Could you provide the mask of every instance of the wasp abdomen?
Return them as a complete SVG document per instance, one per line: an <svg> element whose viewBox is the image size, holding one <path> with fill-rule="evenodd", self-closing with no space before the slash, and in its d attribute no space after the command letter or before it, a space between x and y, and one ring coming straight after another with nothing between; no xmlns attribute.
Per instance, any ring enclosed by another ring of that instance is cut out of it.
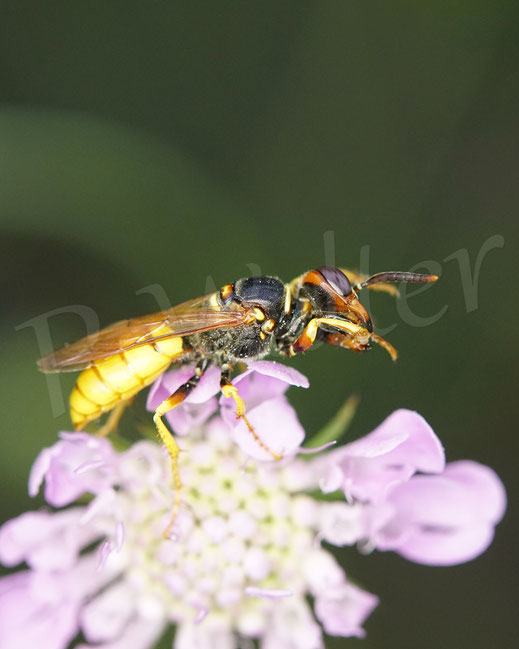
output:
<svg viewBox="0 0 519 649"><path fill-rule="evenodd" d="M184 350L182 337L175 337L131 348L102 360L96 361L79 376L70 398L70 411L72 422L76 430L80 430L89 422L97 418L104 412L110 410L121 401L129 399L143 388L151 384ZM167 326L163 325L153 335L164 336L170 331Z"/></svg>

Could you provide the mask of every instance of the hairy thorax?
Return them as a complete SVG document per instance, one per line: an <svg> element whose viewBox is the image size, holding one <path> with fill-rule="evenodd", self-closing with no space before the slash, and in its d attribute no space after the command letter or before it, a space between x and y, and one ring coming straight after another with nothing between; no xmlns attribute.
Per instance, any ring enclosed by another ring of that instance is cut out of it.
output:
<svg viewBox="0 0 519 649"><path fill-rule="evenodd" d="M220 356L221 359L231 363L240 361L261 359L269 354L271 350L271 339L262 340L260 336L261 327L258 323L249 326L209 331L190 337L190 342L201 356Z"/></svg>

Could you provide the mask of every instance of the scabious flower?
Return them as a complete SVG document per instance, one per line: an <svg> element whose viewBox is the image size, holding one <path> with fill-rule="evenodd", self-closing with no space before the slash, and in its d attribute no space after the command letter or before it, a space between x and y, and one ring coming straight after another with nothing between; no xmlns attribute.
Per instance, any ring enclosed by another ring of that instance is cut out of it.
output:
<svg viewBox="0 0 519 649"><path fill-rule="evenodd" d="M506 504L500 479L488 468L469 461L445 464L443 449L432 429L418 414L402 409L391 414L375 431L351 444L310 457L301 446L305 433L284 394L289 385L308 386L304 376L277 363L255 362L235 380L247 404L249 421L271 450L284 455L278 463L253 439L243 422L237 421L232 400L217 400L218 372L210 370L184 404L167 415L170 425L181 438L180 472L183 484L181 506L168 540L162 535L170 519L173 491L170 462L162 447L148 440L118 453L107 440L83 433L61 433L59 442L41 452L30 473L29 490L34 496L44 483L45 499L55 509L25 513L0 528L0 560L9 567L25 561L29 568L0 579L0 648L5 649L64 649L74 642L81 649L145 649L152 647L168 625L176 624L175 649L234 649L246 638L259 640L262 649L322 649L324 634L363 637L363 623L379 601L353 582L322 543L339 546L358 544L361 549L393 550L420 564L445 565L473 559L487 547ZM148 406L151 410L185 380L188 370L179 369L160 378L149 393ZM318 499L317 494L345 494L340 500ZM306 596L313 596L314 618Z"/></svg>

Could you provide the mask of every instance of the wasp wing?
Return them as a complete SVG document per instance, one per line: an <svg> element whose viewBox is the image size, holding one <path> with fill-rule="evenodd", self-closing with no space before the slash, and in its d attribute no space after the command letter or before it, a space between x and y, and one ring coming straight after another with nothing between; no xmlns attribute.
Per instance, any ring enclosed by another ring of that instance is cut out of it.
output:
<svg viewBox="0 0 519 649"><path fill-rule="evenodd" d="M244 308L227 309L209 304L213 293L184 303L162 312L119 322L64 347L38 361L39 368L45 372L78 371L90 366L95 361L102 360L135 347L178 336L186 336L219 328L237 327L253 321L252 309Z"/></svg>

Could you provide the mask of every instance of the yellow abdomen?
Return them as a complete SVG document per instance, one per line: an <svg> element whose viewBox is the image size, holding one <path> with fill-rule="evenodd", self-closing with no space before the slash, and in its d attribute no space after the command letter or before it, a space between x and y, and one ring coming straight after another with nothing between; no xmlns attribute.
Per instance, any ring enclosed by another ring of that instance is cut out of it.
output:
<svg viewBox="0 0 519 649"><path fill-rule="evenodd" d="M95 361L92 366L82 372L79 377L70 397L70 416L76 430L80 430L89 422L115 407L119 403L130 398L154 381L183 351L183 339L179 336L132 348L99 361ZM167 326L163 325L153 334L157 336L167 335L170 331Z"/></svg>

